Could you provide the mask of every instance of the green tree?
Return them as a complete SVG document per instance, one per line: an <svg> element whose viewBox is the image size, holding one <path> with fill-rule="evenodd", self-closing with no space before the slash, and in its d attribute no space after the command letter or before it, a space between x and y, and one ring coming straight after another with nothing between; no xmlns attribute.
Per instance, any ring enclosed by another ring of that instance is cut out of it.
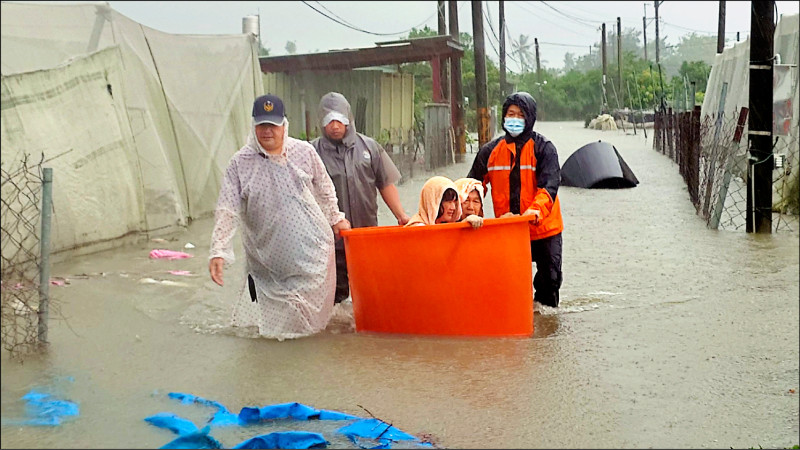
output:
<svg viewBox="0 0 800 450"><path fill-rule="evenodd" d="M296 53L297 49L296 42L294 41L287 41L285 47L286 52L291 55Z"/></svg>
<svg viewBox="0 0 800 450"><path fill-rule="evenodd" d="M511 39L512 54L516 56L517 60L520 62L522 72L526 72L535 65L535 56L533 53L533 42L531 42L529 36L521 34L517 40Z"/></svg>
<svg viewBox="0 0 800 450"><path fill-rule="evenodd" d="M662 66L665 76L673 76L678 75L683 62L686 61L701 61L710 67L713 63L716 55L717 40L716 36L704 36L693 33L680 37L679 43L672 47L668 53L661 57Z"/></svg>

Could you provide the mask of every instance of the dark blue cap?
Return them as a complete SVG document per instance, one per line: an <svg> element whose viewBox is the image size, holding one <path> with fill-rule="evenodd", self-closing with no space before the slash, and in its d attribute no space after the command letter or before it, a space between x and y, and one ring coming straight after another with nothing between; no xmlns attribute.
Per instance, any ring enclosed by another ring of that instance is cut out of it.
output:
<svg viewBox="0 0 800 450"><path fill-rule="evenodd" d="M253 116L255 125L266 123L270 123L276 125L282 125L285 117L284 105L281 99L274 95L268 94L256 98L254 102L252 116Z"/></svg>

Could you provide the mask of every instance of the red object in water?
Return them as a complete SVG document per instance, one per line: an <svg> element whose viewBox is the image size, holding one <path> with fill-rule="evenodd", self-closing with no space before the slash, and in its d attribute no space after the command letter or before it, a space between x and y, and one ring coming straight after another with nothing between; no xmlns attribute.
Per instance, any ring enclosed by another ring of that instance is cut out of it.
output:
<svg viewBox="0 0 800 450"><path fill-rule="evenodd" d="M193 255L179 251L175 251L163 249L153 249L149 254L150 259L166 259L170 260L179 259L192 258Z"/></svg>

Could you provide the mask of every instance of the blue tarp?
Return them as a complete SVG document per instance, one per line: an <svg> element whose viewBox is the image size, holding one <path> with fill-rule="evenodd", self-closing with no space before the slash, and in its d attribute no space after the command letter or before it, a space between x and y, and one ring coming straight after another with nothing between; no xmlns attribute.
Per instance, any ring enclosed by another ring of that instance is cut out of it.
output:
<svg viewBox="0 0 800 450"><path fill-rule="evenodd" d="M194 423L187 419L182 418L171 413L162 412L144 419L147 422L155 426L168 429L174 433L183 436L200 431Z"/></svg>
<svg viewBox="0 0 800 450"><path fill-rule="evenodd" d="M208 434L210 428L207 426L202 429L185 435L180 436L172 441L161 447L161 449L219 449L223 448L221 443Z"/></svg>
<svg viewBox="0 0 800 450"><path fill-rule="evenodd" d="M31 390L21 398L27 402L25 407L27 419L22 420L18 419L3 420L3 424L23 426L59 426L62 422L62 417L67 416L75 416L79 415L79 408L77 404L73 402L59 399L52 395L35 390Z"/></svg>
<svg viewBox="0 0 800 450"><path fill-rule="evenodd" d="M162 412L144 419L149 423L155 426L168 429L180 436L161 448L222 448L220 443L208 434L211 426L230 425L250 426L271 420L285 419L304 420L348 420L353 422L336 430L336 433L343 435L360 448L390 448L394 441L405 441L409 445L420 447L433 447L430 443L423 442L383 421L374 418L366 419L336 411L320 410L296 402L271 405L260 407L243 407L238 416L230 413L225 406L217 402L182 393L168 393L169 397L185 403L195 403L214 407L218 410L202 430L197 431L197 426L190 421L170 413ZM276 432L257 436L237 444L234 448L324 448L328 443L322 434L303 431L290 431L288 432Z"/></svg>
<svg viewBox="0 0 800 450"><path fill-rule="evenodd" d="M287 432L275 432L255 437L245 441L233 447L233 449L294 449L325 448L327 445L327 441L324 436L318 433L299 431L289 431Z"/></svg>
<svg viewBox="0 0 800 450"><path fill-rule="evenodd" d="M223 426L240 425L238 416L230 412L225 406L218 402L206 399L189 394L173 392L168 394L168 397L179 400L183 403L198 403L204 405L218 408L217 411L209 422L209 425L214 426Z"/></svg>
<svg viewBox="0 0 800 450"><path fill-rule="evenodd" d="M255 423L264 420L288 418L299 420L309 420L313 419L326 420L342 420L359 419L359 417L335 411L320 410L298 403L295 402L265 406L260 408L250 407L243 407L239 415L239 420L242 424Z"/></svg>

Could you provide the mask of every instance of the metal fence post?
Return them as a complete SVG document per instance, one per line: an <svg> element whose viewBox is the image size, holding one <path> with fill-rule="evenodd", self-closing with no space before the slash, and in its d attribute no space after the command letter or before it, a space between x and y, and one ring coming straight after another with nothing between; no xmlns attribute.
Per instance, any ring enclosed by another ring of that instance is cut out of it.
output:
<svg viewBox="0 0 800 450"><path fill-rule="evenodd" d="M40 299L38 311L38 337L39 343L47 343L48 322L49 310L49 289L50 267L49 263L50 249L50 238L52 207L52 178L53 180L52 168L43 168L43 181L42 202L41 225L40 254L40 282L39 289Z"/></svg>

